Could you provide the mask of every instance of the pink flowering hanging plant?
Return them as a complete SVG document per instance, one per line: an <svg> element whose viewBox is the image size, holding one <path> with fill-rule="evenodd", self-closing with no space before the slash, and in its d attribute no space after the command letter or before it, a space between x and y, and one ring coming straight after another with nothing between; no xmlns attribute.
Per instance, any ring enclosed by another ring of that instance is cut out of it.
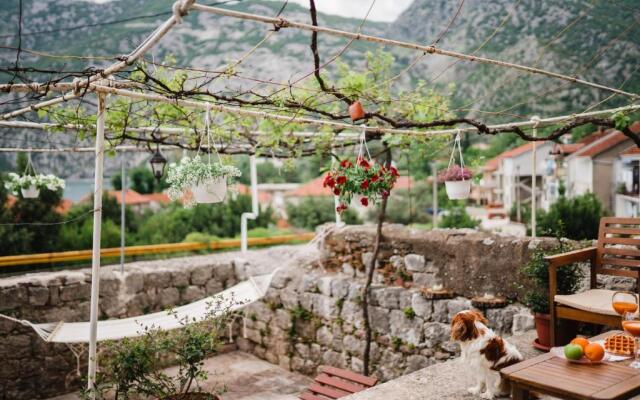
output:
<svg viewBox="0 0 640 400"><path fill-rule="evenodd" d="M336 209L337 212L341 213L347 209L354 196L360 196L360 204L366 207L371 203L375 203L381 199L388 197L399 176L397 169L393 166L387 167L367 160L362 157L357 157L354 163L348 160L343 160L325 176L323 186L328 187L332 190L333 194L339 197L339 204Z"/></svg>
<svg viewBox="0 0 640 400"><path fill-rule="evenodd" d="M469 180L472 178L472 173L468 168L464 167L455 164L446 169L442 170L438 173L438 182L447 182Z"/></svg>

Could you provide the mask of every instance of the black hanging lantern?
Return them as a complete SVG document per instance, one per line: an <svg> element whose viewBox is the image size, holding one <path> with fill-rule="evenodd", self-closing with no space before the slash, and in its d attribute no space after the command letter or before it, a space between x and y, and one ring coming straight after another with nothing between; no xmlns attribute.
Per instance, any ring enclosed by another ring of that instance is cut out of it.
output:
<svg viewBox="0 0 640 400"><path fill-rule="evenodd" d="M162 154L159 149L159 145L158 145L155 153L150 160L151 168L155 177L158 181L162 178L167 161L167 160Z"/></svg>

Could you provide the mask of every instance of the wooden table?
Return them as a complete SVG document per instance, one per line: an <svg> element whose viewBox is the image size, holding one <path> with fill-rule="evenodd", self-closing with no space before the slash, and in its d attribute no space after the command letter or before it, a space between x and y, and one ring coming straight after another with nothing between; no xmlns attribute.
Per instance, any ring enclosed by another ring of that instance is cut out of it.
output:
<svg viewBox="0 0 640 400"><path fill-rule="evenodd" d="M640 393L640 369L632 369L627 366L632 360L613 363L606 362L599 364L589 365L570 363L549 353L541 355L506 368L501 371L502 377L511 383L513 400L524 400L531 399L531 392L549 395L565 399L591 400L596 399L627 399ZM612 334L620 333L620 331L611 331L593 338L590 340L601 340Z"/></svg>

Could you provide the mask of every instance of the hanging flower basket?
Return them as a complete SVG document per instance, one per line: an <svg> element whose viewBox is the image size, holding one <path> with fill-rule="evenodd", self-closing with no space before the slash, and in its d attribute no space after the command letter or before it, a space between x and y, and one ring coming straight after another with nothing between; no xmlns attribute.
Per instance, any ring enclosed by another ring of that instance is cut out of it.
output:
<svg viewBox="0 0 640 400"><path fill-rule="evenodd" d="M225 199L228 185L234 182L236 178L242 174L236 167L222 164L221 162L203 162L198 154L194 158L184 157L179 164L173 163L169 165L167 177L167 182L170 186L168 190L169 197L173 200L177 200L186 198L185 205L188 208L196 203L216 203L221 202Z"/></svg>
<svg viewBox="0 0 640 400"><path fill-rule="evenodd" d="M457 165L454 165L440 172L438 178L440 182L444 182L448 198L454 200L466 199L469 198L471 186L471 181L472 175L469 169L465 167L461 167Z"/></svg>
<svg viewBox="0 0 640 400"><path fill-rule="evenodd" d="M470 195L471 183L472 174L469 169L465 167L462 151L461 144L460 130L458 130L454 140L454 144L447 169L441 171L438 175L438 180L445 183L446 192L449 199L456 200L468 199ZM455 158L456 148L457 146L459 157L459 165L455 163Z"/></svg>
<svg viewBox="0 0 640 400"><path fill-rule="evenodd" d="M335 195L339 197L339 204L336 209L339 214L346 210L353 200L357 201L361 205L365 207L382 199L388 197L399 175L397 170L394 166L388 167L375 163L360 156L358 156L354 162L347 160L342 161L326 175L323 184L324 187L329 187Z"/></svg>
<svg viewBox="0 0 640 400"><path fill-rule="evenodd" d="M53 175L44 175L40 174L36 175L19 175L15 173L9 173L4 187L12 193L12 194L17 196L19 194L26 199L38 198L41 190L57 191L65 188L65 181Z"/></svg>

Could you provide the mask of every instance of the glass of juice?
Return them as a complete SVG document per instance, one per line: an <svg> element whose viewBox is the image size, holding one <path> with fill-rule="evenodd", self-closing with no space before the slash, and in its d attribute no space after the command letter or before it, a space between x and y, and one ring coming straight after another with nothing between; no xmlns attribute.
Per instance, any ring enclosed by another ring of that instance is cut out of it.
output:
<svg viewBox="0 0 640 400"><path fill-rule="evenodd" d="M624 331L635 338L634 361L628 367L639 369L640 367L640 353L639 349L640 337L640 317L635 313L626 313L622 315L622 326Z"/></svg>
<svg viewBox="0 0 640 400"><path fill-rule="evenodd" d="M630 313L635 314L638 309L638 298L636 293L625 291L618 291L613 294L612 299L612 307L618 314L622 316L626 313Z"/></svg>

